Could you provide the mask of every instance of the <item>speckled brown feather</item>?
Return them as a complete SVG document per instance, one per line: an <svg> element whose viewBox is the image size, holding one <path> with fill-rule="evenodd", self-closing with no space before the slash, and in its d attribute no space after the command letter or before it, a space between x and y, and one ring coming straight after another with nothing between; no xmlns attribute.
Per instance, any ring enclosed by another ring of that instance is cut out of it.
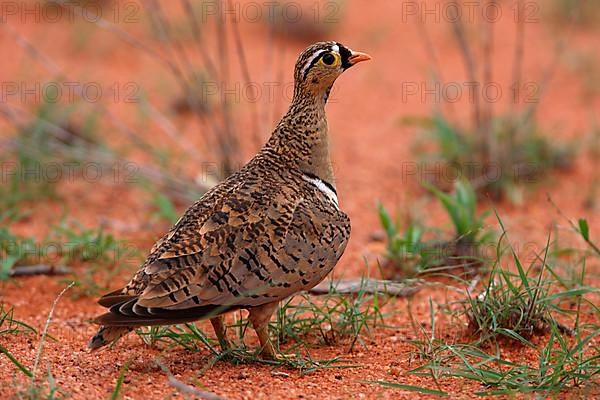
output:
<svg viewBox="0 0 600 400"><path fill-rule="evenodd" d="M109 308L109 312L97 318L97 322L104 325L90 343L89 348L98 348L139 326L176 323L214 317L232 309L247 308L256 311L252 323L265 323L278 302L295 293L315 286L331 271L343 253L350 235L349 218L313 180L319 180L335 191L327 139L327 126L324 108L331 85L345 68L334 71L322 63L306 68L308 62L317 53L342 48L341 53L348 50L334 42L321 42L310 47L301 54L296 65L295 76L296 82L294 100L263 149L242 169L212 189L190 207L172 229L154 245L146 261L126 286L101 298L99 304Z"/></svg>

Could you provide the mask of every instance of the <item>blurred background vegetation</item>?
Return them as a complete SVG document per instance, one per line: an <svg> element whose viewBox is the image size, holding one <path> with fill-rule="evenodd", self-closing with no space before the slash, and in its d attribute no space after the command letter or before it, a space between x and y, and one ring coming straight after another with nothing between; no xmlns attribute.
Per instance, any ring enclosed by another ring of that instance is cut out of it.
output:
<svg viewBox="0 0 600 400"><path fill-rule="evenodd" d="M365 275L411 286L410 296L428 285L452 285L462 298L434 306L429 297L430 331L416 324L412 344L422 365L413 374L462 377L498 389L500 394L534 388L558 392L568 384L598 375L597 357L581 350L596 339L598 323L579 324L579 307L586 306L599 318L592 296L597 294L600 173L600 59L600 2L591 0L481 1L469 15L464 1L371 2L288 0L271 3L225 0L133 1L86 1L79 4L50 0L29 2L33 14L4 4L0 32L0 68L3 72L0 105L0 280L10 282L23 274L60 274L61 281L76 281L71 298L96 296L139 265L154 241L176 221L185 208L215 184L232 174L261 147L291 99L293 64L298 53L312 41L333 39L374 56L371 64L344 75L334 89L327 109L341 202L353 220L353 240L344 262L351 276ZM346 340L352 350L369 328L383 325L382 300L363 279L350 300L331 287L321 304L308 296L283 305L274 324L282 344L314 335L320 345ZM501 361L479 350L506 338L539 350L541 366L553 356L552 375L512 361L503 364L510 373L486 365ZM210 341L194 325L139 332L146 343L167 343L196 350ZM435 321L441 315L467 323L472 342L454 347L433 337ZM508 239L507 219L519 239L540 243L532 259L525 259ZM529 340L537 334L552 338L549 347L537 347ZM10 325L0 336L34 329ZM0 326L12 320L12 312L4 306ZM478 363L447 367L461 357ZM248 357L241 332L238 357ZM563 334L577 337L575 344L560 341ZM242 332L247 320L236 320L234 326ZM577 306L576 323L565 326ZM483 10L503 10L500 15L484 14ZM15 359L21 371L32 373ZM297 368L317 368L313 362Z"/></svg>

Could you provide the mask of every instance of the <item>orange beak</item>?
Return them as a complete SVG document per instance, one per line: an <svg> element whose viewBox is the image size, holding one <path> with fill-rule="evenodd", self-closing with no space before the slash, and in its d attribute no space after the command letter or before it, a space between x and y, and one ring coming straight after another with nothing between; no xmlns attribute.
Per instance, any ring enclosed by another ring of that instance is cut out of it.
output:
<svg viewBox="0 0 600 400"><path fill-rule="evenodd" d="M352 54L349 58L348 60L351 65L354 65L360 62L371 60L372 58L371 56L365 53L359 52L352 52Z"/></svg>

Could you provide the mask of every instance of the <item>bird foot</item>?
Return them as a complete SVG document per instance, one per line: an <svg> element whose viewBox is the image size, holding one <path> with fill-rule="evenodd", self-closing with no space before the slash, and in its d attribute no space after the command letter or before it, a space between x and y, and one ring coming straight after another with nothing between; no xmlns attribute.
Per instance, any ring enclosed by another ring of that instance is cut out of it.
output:
<svg viewBox="0 0 600 400"><path fill-rule="evenodd" d="M274 351L268 351L263 350L260 355L262 359L268 360L286 363L287 362L293 361L297 359L297 356L294 354L287 354L277 353Z"/></svg>
<svg viewBox="0 0 600 400"><path fill-rule="evenodd" d="M276 354L275 356L275 360L273 361L278 361L284 363L295 361L297 360L297 355L293 354Z"/></svg>

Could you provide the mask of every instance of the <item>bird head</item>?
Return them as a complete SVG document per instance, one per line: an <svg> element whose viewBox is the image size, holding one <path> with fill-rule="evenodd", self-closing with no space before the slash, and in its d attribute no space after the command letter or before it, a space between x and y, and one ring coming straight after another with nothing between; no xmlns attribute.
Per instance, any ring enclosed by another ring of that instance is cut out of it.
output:
<svg viewBox="0 0 600 400"><path fill-rule="evenodd" d="M300 54L295 67L295 90L296 94L301 93L317 96L323 94L326 98L335 80L339 76L346 70L359 62L366 61L372 59L369 55L364 53L353 51L338 42L331 41L315 43L307 48Z"/></svg>

